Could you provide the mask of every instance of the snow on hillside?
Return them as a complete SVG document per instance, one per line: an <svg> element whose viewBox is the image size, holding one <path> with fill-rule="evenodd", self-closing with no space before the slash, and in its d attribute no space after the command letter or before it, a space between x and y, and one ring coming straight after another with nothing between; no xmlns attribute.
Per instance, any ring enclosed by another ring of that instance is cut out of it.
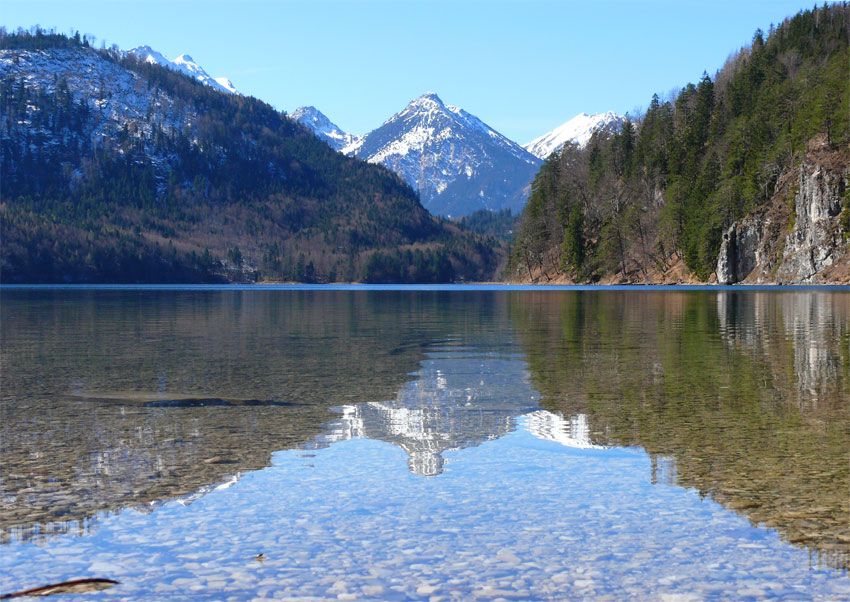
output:
<svg viewBox="0 0 850 602"><path fill-rule="evenodd" d="M148 159L159 168L166 169L167 158L154 149L154 126L166 133L193 132L199 116L193 109L157 89L151 90L144 78L104 58L92 49L53 48L44 50L0 49L0 78L24 81L24 86L40 93L53 94L59 85L66 86L73 103L86 105L91 113L90 128L86 133L89 144L96 146L112 141L129 131L146 149ZM49 137L50 133L29 107L26 118L18 123L28 128L30 137L42 136ZM0 130L4 131L5 113L0 119Z"/></svg>
<svg viewBox="0 0 850 602"><path fill-rule="evenodd" d="M218 77L213 79L226 90L234 94L239 94L238 90L235 87L232 82L228 78L224 77Z"/></svg>
<svg viewBox="0 0 850 602"><path fill-rule="evenodd" d="M346 154L352 154L354 149L359 145L361 137L343 131L316 108L312 106L298 107L290 116L293 119L313 130L318 137L326 142L333 148Z"/></svg>
<svg viewBox="0 0 850 602"><path fill-rule="evenodd" d="M530 153L542 159L546 159L550 154L568 142L584 146L588 143L593 133L598 130L610 133L618 132L625 119L612 111L591 115L583 113L575 117L551 131L522 146Z"/></svg>
<svg viewBox="0 0 850 602"><path fill-rule="evenodd" d="M133 131L138 138L147 139L152 135L152 124L157 124L168 132L178 132L188 128L193 128L198 116L194 111L158 90L152 92L142 77L102 57L92 50L64 49L60 48L43 50L0 50L0 76L13 79L22 78L28 88L54 94L58 82L66 84L74 102L83 102L98 115L97 129L92 132L92 139L114 138L117 132L127 129Z"/></svg>
<svg viewBox="0 0 850 602"><path fill-rule="evenodd" d="M144 45L126 51L126 54L135 56L140 60L160 65L185 74L196 79L208 86L221 91L234 94L240 94L229 80L223 77L213 78L187 54L183 54L172 60L148 46Z"/></svg>

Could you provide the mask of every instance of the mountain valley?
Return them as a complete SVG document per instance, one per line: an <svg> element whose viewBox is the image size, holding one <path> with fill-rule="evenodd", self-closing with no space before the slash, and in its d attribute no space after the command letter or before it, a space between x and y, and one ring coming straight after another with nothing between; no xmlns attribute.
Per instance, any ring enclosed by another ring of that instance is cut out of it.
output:
<svg viewBox="0 0 850 602"><path fill-rule="evenodd" d="M0 33L0 154L3 236L0 275L4 282L289 281L443 282L499 279L512 240L505 278L516 282L783 283L850 282L850 157L847 153L850 8L838 5L799 13L731 55L722 69L664 100L655 95L642 115L581 114L522 146L431 91L415 99L375 129L361 136L345 132L313 106L297 108L290 116L238 91L227 78L213 78L187 54L172 60L149 47L92 49L86 36L65 36L36 28Z"/></svg>

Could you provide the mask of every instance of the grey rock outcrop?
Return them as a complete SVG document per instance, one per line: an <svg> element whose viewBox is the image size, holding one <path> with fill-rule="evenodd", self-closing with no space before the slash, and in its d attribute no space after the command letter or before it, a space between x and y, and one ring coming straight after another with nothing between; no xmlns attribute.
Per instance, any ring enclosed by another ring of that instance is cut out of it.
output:
<svg viewBox="0 0 850 602"><path fill-rule="evenodd" d="M734 223L724 232L716 269L718 284L751 283L800 284L825 282L822 272L839 261L850 262L850 245L841 230L839 220L845 201L845 192L850 184L850 166L841 153L820 152L809 154L799 167L795 176L784 177L785 183L770 202L750 215Z"/></svg>
<svg viewBox="0 0 850 602"><path fill-rule="evenodd" d="M843 174L831 173L826 167L816 164L810 165L804 164L800 167L799 190L795 198L796 222L785 238L785 254L776 272L776 282L815 282L819 273L848 251L848 245L844 240L838 221L849 174L846 169Z"/></svg>
<svg viewBox="0 0 850 602"><path fill-rule="evenodd" d="M732 224L724 233L716 271L718 283L723 284L730 284L738 282L747 277L756 266L762 238L762 229L760 221L753 216Z"/></svg>

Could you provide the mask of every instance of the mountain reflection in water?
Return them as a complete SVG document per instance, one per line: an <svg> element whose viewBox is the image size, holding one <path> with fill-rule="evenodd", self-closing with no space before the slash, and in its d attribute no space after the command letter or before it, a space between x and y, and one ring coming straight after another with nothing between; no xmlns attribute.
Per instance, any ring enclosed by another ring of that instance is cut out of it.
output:
<svg viewBox="0 0 850 602"><path fill-rule="evenodd" d="M587 448L596 447L590 441L586 418L582 415L566 418L538 408L538 395L530 387L525 363L519 358L509 358L476 353L476 349L443 347L436 353L426 351L426 357L414 381L409 382L392 401L364 403L339 407L340 417L328 425L328 432L316 439L316 445L323 446L354 438L378 439L397 445L408 454L408 466L415 475L432 476L442 473L444 468L443 452L476 446L486 441L501 437L513 431L516 417L528 416L526 429L536 436L573 447Z"/></svg>
<svg viewBox="0 0 850 602"><path fill-rule="evenodd" d="M103 513L130 507L150 511L173 499L187 504L235 482L239 475L269 466L274 451L362 438L386 441L405 450L412 473L433 477L449 469L445 455L462 462L460 451L509 434L520 416L524 431L573 448L624 446L644 448L651 458L647 481L690 487L761 526L775 529L786 541L813 550L829 565L846 569L850 542L850 295L844 292L780 291L453 291L300 291L114 292L79 293L4 291L0 312L3 344L0 401L0 538L6 544L87 527Z"/></svg>
<svg viewBox="0 0 850 602"><path fill-rule="evenodd" d="M828 564L847 569L850 552L850 302L847 291L769 291L570 293L559 295L531 294L511 308L535 389L540 391L542 407L562 414L587 414L593 442L617 446L638 446L644 448L675 484L694 489L748 518L752 524L776 529L786 541L809 548Z"/></svg>
<svg viewBox="0 0 850 602"><path fill-rule="evenodd" d="M491 336L505 327L505 296L472 292L452 301L449 313L445 293L406 293L398 291L36 291L3 291L0 307L2 369L0 373L0 543L38 538L75 530L85 533L99 514L129 507L148 512L170 499L191 500L240 474L270 466L271 453L313 440L334 417L331 407L393 399L424 360L423 348L458 336L469 339Z"/></svg>

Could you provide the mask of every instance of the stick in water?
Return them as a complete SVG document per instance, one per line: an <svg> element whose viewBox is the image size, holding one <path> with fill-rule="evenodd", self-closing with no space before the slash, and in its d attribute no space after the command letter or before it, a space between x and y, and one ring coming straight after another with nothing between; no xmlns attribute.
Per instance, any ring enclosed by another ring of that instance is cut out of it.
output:
<svg viewBox="0 0 850 602"><path fill-rule="evenodd" d="M68 581L13 593L0 595L0 600L28 596L46 596L55 594L78 593L85 593L104 590L120 582L109 579L94 578L92 579L81 579Z"/></svg>

